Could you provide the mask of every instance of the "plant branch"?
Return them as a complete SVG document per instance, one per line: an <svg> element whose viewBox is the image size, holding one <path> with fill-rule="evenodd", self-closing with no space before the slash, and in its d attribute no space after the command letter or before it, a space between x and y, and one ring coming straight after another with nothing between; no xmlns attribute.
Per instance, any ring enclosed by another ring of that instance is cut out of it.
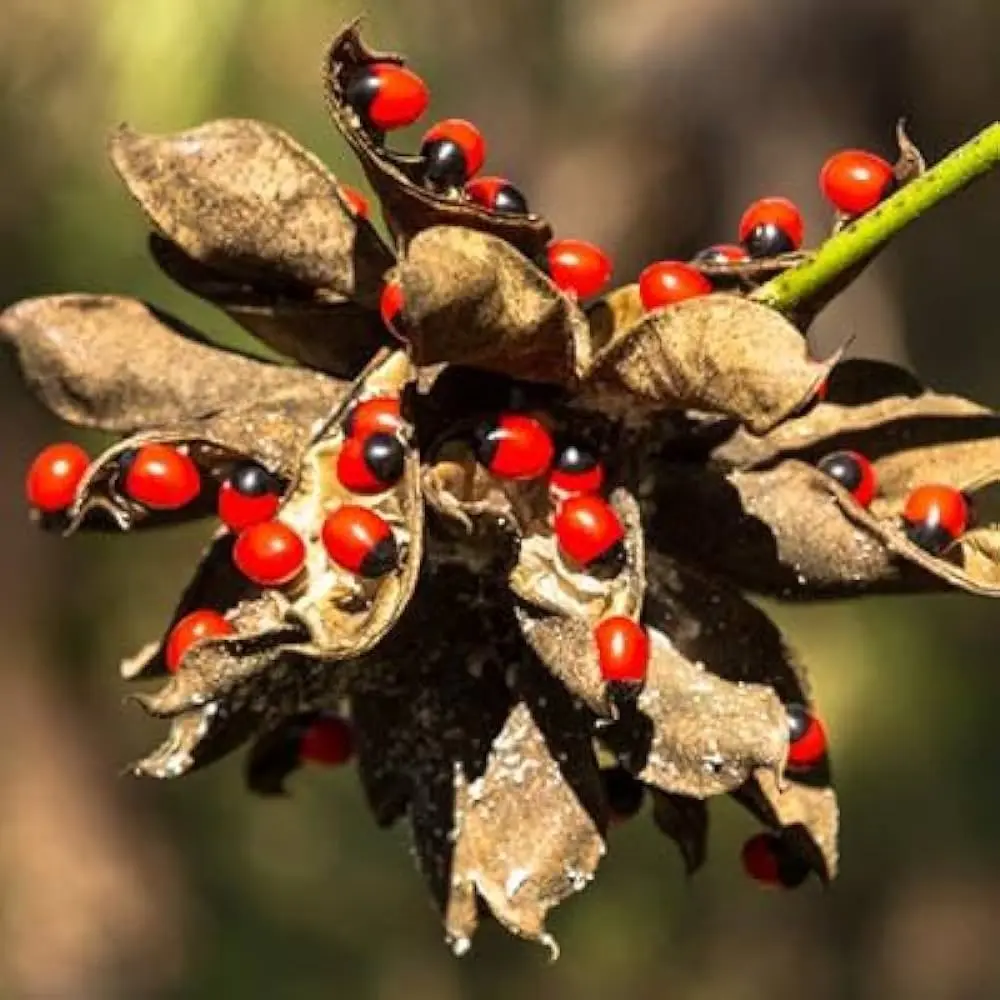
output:
<svg viewBox="0 0 1000 1000"><path fill-rule="evenodd" d="M851 223L820 246L808 260L762 285L751 294L752 299L779 310L788 311L811 297L851 268L861 263L899 231L941 201L955 193L1000 163L1000 122L991 125L954 151L925 173L903 187L875 209Z"/></svg>

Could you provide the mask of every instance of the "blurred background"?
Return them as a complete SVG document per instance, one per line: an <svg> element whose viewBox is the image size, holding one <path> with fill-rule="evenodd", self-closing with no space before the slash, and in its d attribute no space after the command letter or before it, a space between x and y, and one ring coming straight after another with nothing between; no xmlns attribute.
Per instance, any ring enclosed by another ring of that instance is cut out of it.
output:
<svg viewBox="0 0 1000 1000"><path fill-rule="evenodd" d="M351 771L300 774L289 802L258 802L243 794L238 759L172 785L118 779L119 768L161 739L161 727L121 707L117 662L162 628L202 540L201 531L63 542L30 530L22 498L22 472L41 445L65 434L27 395L0 357L0 965L1 1000L271 999L446 1000L517 998L740 1000L777 997L983 1000L1000 996L1000 823L997 641L1000 607L966 597L895 599L775 611L813 674L834 742L843 814L843 876L829 892L765 893L741 876L737 851L750 826L726 801L715 809L711 864L693 882L645 817L613 833L612 851L595 885L553 917L564 958L550 967L543 951L484 926L469 958L450 956L401 832L376 831ZM828 225L815 183L820 162L837 147L863 146L893 157L892 128L901 114L932 161L1000 114L1000 6L993 0L699 0L420 0L367 0L374 44L406 51L434 90L433 115L472 117L490 141L489 171L510 175L564 235L596 240L612 252L621 282L656 257L689 255L707 243L732 238L742 206L760 194L785 193L803 205L814 241ZM326 38L359 8L335 0L3 0L0 22L0 303L57 290L118 291L152 299L225 340L239 337L221 318L171 289L144 258L144 224L104 162L104 134L122 119L144 130L175 131L216 115L264 117L288 129L353 184L361 176L325 120L318 77ZM933 384L1000 406L996 305L1000 174L915 224L819 325L817 351L856 335L855 352L904 361Z"/></svg>

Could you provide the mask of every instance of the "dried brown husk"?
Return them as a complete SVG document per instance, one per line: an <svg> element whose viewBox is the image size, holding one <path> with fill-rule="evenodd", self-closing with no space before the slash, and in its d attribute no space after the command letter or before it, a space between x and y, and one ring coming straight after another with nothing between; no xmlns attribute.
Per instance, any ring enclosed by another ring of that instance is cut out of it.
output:
<svg viewBox="0 0 1000 1000"><path fill-rule="evenodd" d="M393 260L370 224L354 215L344 200L335 178L317 158L275 126L248 119L219 119L182 132L159 136L141 134L123 126L112 135L109 145L111 159L122 180L157 230L193 259L232 277L272 287L281 280L291 288L338 300L349 299L377 308L382 277Z"/></svg>
<svg viewBox="0 0 1000 1000"><path fill-rule="evenodd" d="M757 434L765 433L810 402L836 360L836 356L822 363L811 360L801 334L776 311L733 295L715 293L654 310L632 326L615 331L607 345L594 354L591 365L581 373L583 404L611 411L632 405L655 409L704 410L736 418Z"/></svg>
<svg viewBox="0 0 1000 1000"><path fill-rule="evenodd" d="M111 523L121 530L166 525L207 516L214 510L215 489L236 462L254 461L285 482L293 482L299 474L302 458L316 426L346 396L342 385L329 379L251 403L245 401L253 386L245 386L243 404L200 418L139 433L116 443L94 460L78 487L76 500L67 512L69 531ZM118 460L122 454L152 442L183 448L202 472L203 490L197 499L178 511L156 511L145 507L127 496Z"/></svg>
<svg viewBox="0 0 1000 1000"><path fill-rule="evenodd" d="M137 300L110 295L68 294L25 300L0 313L0 342L11 344L27 384L52 411L69 423L125 434L188 420L246 404L248 398L267 399L289 395L330 399L340 390L337 383L316 374L252 359L208 345L200 335L185 324Z"/></svg>
<svg viewBox="0 0 1000 1000"><path fill-rule="evenodd" d="M326 56L325 87L328 110L335 125L351 147L378 197L388 226L403 248L419 231L439 225L457 226L491 233L533 258L543 252L552 235L551 225L537 215L516 215L493 212L464 197L459 190L443 193L435 192L422 185L423 161L419 155L406 155L390 151L363 128L357 114L343 101L344 86L353 73L374 62L402 64L404 60L397 54L377 52L368 48L360 36L356 21L335 36Z"/></svg>
<svg viewBox="0 0 1000 1000"><path fill-rule="evenodd" d="M218 272L186 255L179 247L157 234L150 236L150 251L160 269L180 286L219 307L234 321L273 350L304 365L338 377L355 378L376 352L394 342L376 310L356 302L327 295L321 300L292 295L288 288L258 280L253 283Z"/></svg>
<svg viewBox="0 0 1000 1000"><path fill-rule="evenodd" d="M837 876L839 858L838 836L839 830L839 810L835 793L823 776L804 782L793 778L780 783L772 773L760 772L735 793L735 798L767 826L782 833L784 841L826 884Z"/></svg>
<svg viewBox="0 0 1000 1000"><path fill-rule="evenodd" d="M687 796L667 793L652 787L650 791L653 803L653 820L657 828L675 843L680 853L687 875L693 875L704 865L707 855L708 825L709 821L707 804L704 800Z"/></svg>
<svg viewBox="0 0 1000 1000"><path fill-rule="evenodd" d="M417 365L445 362L467 365L532 381L567 385L573 377L573 344L586 339L587 323L581 309L515 248L493 235L453 226L439 226L422 231L413 238L393 275L402 287L404 301L402 326Z"/></svg>

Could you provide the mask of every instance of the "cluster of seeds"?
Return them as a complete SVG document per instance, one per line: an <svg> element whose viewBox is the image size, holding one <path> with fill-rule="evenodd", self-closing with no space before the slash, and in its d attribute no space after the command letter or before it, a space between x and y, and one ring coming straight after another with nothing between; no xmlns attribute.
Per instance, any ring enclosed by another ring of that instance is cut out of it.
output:
<svg viewBox="0 0 1000 1000"><path fill-rule="evenodd" d="M930 483L917 486L906 497L901 517L904 531L912 542L931 554L939 555L952 545L973 524L973 513L970 499L961 491L950 485ZM855 451L833 452L820 460L817 467L845 489L861 507L868 508L878 493L877 477L872 464L865 456Z"/></svg>

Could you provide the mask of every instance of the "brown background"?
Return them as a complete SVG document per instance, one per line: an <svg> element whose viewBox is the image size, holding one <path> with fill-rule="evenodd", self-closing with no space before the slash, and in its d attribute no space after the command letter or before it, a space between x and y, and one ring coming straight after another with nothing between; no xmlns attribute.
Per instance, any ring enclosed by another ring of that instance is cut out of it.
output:
<svg viewBox="0 0 1000 1000"><path fill-rule="evenodd" d="M1000 751L996 737L998 607L966 597L886 600L778 612L813 673L834 740L845 819L843 877L830 893L767 894L743 880L736 860L746 821L720 803L709 869L686 884L677 858L644 819L618 831L596 885L553 919L564 957L550 968L543 953L487 927L464 962L449 956L401 835L375 831L351 772L302 775L292 802L264 805L242 795L237 760L175 785L141 785L116 778L118 767L158 739L158 727L121 707L116 662L162 626L202 534L61 542L30 530L21 498L23 468L43 442L65 433L32 402L0 358L0 952L0 999L142 1000L147 997L420 1000L519 998L739 1000L772 997L986 1000L1000 995ZM742 205L762 193L786 193L802 202L814 238L827 224L814 176L830 150L856 144L891 154L892 124L902 114L932 160L998 115L1000 108L1000 6L992 0L535 0L368 0L376 42L407 51L434 89L434 114L473 117L488 133L491 169L513 176L561 233L598 240L611 251L623 282L654 257L688 255L709 241L731 238ZM143 257L143 225L102 160L105 130L119 120L166 132L221 114L267 118L291 130L350 182L359 178L324 119L318 81L324 38L355 9L333 0L5 0L0 18L0 303L53 290L114 290L150 297L227 337L225 322L170 290ZM855 334L857 353L903 359L932 383L1000 405L996 311L1000 177L994 177L914 225L821 324L818 349Z"/></svg>

